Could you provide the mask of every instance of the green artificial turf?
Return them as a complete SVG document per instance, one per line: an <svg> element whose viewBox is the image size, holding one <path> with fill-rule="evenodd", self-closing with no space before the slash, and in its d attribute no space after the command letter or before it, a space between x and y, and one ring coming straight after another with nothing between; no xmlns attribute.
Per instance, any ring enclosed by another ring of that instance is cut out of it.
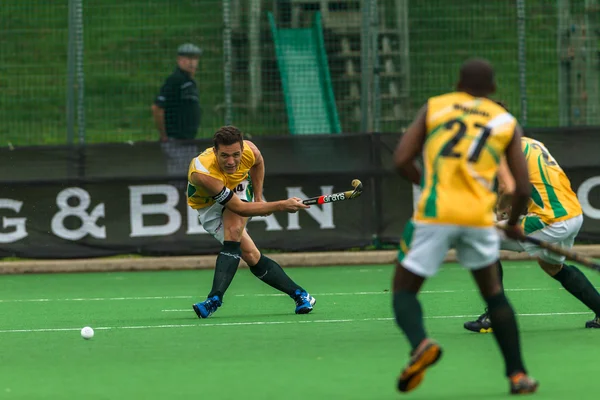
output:
<svg viewBox="0 0 600 400"><path fill-rule="evenodd" d="M19 275L0 275L0 398L5 399L242 399L396 399L395 379L408 357L408 345L393 321L390 290L391 266L359 266L286 269L288 273L318 299L313 314L294 315L294 302L258 281L248 270L239 270L225 298L223 307L207 320L198 320L190 305L205 298L212 281L212 271L195 271ZM600 357L599 332L582 328L593 315L530 261L505 263L506 290L519 315L526 365L541 384L537 399L593 399L597 390L597 361ZM508 397L501 358L492 335L466 332L462 322L478 315L484 308L469 274L455 265L448 265L424 287L422 298L428 332L443 345L445 353L440 363L429 371L421 387L409 395L414 399L491 399ZM79 330L87 324L95 329L95 337L88 341L81 339ZM589 275L596 286L600 286L600 277Z"/></svg>

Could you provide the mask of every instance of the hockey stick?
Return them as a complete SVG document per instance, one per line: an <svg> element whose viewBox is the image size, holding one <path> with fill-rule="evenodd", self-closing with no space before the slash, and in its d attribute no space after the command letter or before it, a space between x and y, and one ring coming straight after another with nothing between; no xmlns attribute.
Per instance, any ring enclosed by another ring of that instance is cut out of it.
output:
<svg viewBox="0 0 600 400"><path fill-rule="evenodd" d="M583 256L572 251L550 243L541 240L530 236L524 236L520 241L528 242L538 246L556 254L563 256L570 260L574 261L578 263L596 271L600 272L600 265L596 261L591 258ZM505 230L505 226L499 226L497 225L500 229Z"/></svg>
<svg viewBox="0 0 600 400"><path fill-rule="evenodd" d="M353 199L361 195L363 190L363 186L359 179L354 179L352 182L353 190L326 195L323 195L303 200L303 204L307 205L311 205L328 203Z"/></svg>
<svg viewBox="0 0 600 400"><path fill-rule="evenodd" d="M524 241L534 244L538 246L554 253L565 257L570 260L574 261L596 271L600 272L600 265L592 259L578 254L570 250L561 247L538 239L533 237L525 236Z"/></svg>

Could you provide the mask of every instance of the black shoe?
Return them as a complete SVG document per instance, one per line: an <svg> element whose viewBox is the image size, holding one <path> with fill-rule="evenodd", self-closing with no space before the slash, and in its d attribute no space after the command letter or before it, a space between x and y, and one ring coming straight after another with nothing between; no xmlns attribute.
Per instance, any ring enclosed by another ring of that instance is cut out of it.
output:
<svg viewBox="0 0 600 400"><path fill-rule="evenodd" d="M600 316L597 315L594 320L587 321L585 327L588 328L600 328Z"/></svg>
<svg viewBox="0 0 600 400"><path fill-rule="evenodd" d="M464 328L470 331L478 333L491 333L492 331L491 322L488 315L487 308L485 313L478 317L478 319L474 321L469 321L464 323Z"/></svg>

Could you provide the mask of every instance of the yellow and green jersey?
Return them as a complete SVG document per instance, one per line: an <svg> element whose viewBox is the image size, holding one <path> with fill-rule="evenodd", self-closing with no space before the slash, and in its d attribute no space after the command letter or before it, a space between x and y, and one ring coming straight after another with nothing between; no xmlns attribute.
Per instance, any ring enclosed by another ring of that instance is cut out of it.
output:
<svg viewBox="0 0 600 400"><path fill-rule="evenodd" d="M546 225L575 217L582 214L582 210L576 195L571 188L569 179L553 157L542 143L533 139L522 137L522 148L528 164L529 178L532 185L532 193L530 203L528 207L528 215L523 217L520 222L527 235L542 228ZM399 244L398 261L401 262L410 249L415 226L413 220L409 220L406 224Z"/></svg>
<svg viewBox="0 0 600 400"><path fill-rule="evenodd" d="M559 165L546 148L543 143L533 139L523 137L522 142L522 148L527 160L530 181L532 185L531 199L527 209L529 215L526 219L528 224L536 224L542 226L524 226L526 233L544 227L539 223L548 224L565 220L582 214L582 210L576 195L572 189L569 179ZM538 218L528 218L533 215Z"/></svg>
<svg viewBox="0 0 600 400"><path fill-rule="evenodd" d="M220 168L213 147L208 148L190 162L188 173L187 202L190 207L194 209L200 209L208 207L215 203L213 195L204 188L193 185L191 181L191 174L196 173L210 176L222 182L228 188L235 191L236 187L243 181L249 178L249 172L255 161L254 153L248 144L244 144L241 160L238 170L232 174L224 173Z"/></svg>
<svg viewBox="0 0 600 400"><path fill-rule="evenodd" d="M426 117L427 135L423 150L423 162L422 193L413 217L416 222L428 223L451 224L472 227L485 227L494 225L494 208L497 196L493 189L500 160L513 137L517 121L511 114L491 100L484 98L477 98L462 92L456 92L428 99Z"/></svg>

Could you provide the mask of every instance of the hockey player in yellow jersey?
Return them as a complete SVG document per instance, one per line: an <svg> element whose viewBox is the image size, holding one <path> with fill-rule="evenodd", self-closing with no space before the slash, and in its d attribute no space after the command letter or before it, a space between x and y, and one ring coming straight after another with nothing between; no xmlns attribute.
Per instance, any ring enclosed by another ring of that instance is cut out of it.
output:
<svg viewBox="0 0 600 400"><path fill-rule="evenodd" d="M262 193L265 169L263 157L257 147L251 142L243 139L242 131L232 126L226 126L219 129L214 136L214 146L207 149L191 161L189 168L187 197L189 206L197 211L199 220L204 229L219 241L223 246L217 257L212 288L206 300L193 305L194 310L199 318L208 318L222 305L223 297L237 270L241 259L245 261L254 275L272 287L289 295L296 302L295 314L305 314L311 312L316 300L291 279L276 262L260 252L246 230L247 217L265 215L278 211L294 212L307 208L298 197L276 202L265 202L262 197Z"/></svg>
<svg viewBox="0 0 600 400"><path fill-rule="evenodd" d="M471 272L488 307L496 339L503 355L511 393L518 394L535 392L539 383L527 375L521 355L519 333L514 312L504 293L497 273L500 239L494 225L494 208L497 199L493 187L500 160L505 157L516 182L507 232L509 236L516 239L524 237L519 224L519 210L526 206L530 191L526 161L520 145L521 130L513 116L487 97L495 91L494 73L490 64L484 60L476 59L465 62L461 68L456 92L430 98L400 140L394 155L394 163L399 173L413 183L422 185L422 192L413 217L415 226L411 246L402 262L397 262L393 284L393 305L396 321L411 345L410 360L397 380L397 387L402 393L412 390L420 384L427 369L438 361L442 353L441 346L426 335L421 308L417 295L425 279L435 274L450 247L454 247L461 264ZM423 172L414 161L420 152L423 156Z"/></svg>
<svg viewBox="0 0 600 400"><path fill-rule="evenodd" d="M528 163L529 177L532 184L531 198L521 224L526 234L535 238L567 248L571 248L583 222L582 210L576 195L572 189L569 179L544 144L534 139L523 137L521 141L522 149ZM538 263L545 272L562 284L565 289L589 308L596 314L595 318L586 322L585 328L600 328L600 294L586 276L573 265L564 264L565 257L554 254L530 243L510 240L502 240L501 249L519 252L524 251L538 259ZM498 215L506 214L508 200L514 187L513 179L509 171L502 169L498 175L501 196L498 206ZM465 322L464 326L467 330L484 333L493 331L487 311L476 320ZM501 279L503 274L499 263Z"/></svg>

